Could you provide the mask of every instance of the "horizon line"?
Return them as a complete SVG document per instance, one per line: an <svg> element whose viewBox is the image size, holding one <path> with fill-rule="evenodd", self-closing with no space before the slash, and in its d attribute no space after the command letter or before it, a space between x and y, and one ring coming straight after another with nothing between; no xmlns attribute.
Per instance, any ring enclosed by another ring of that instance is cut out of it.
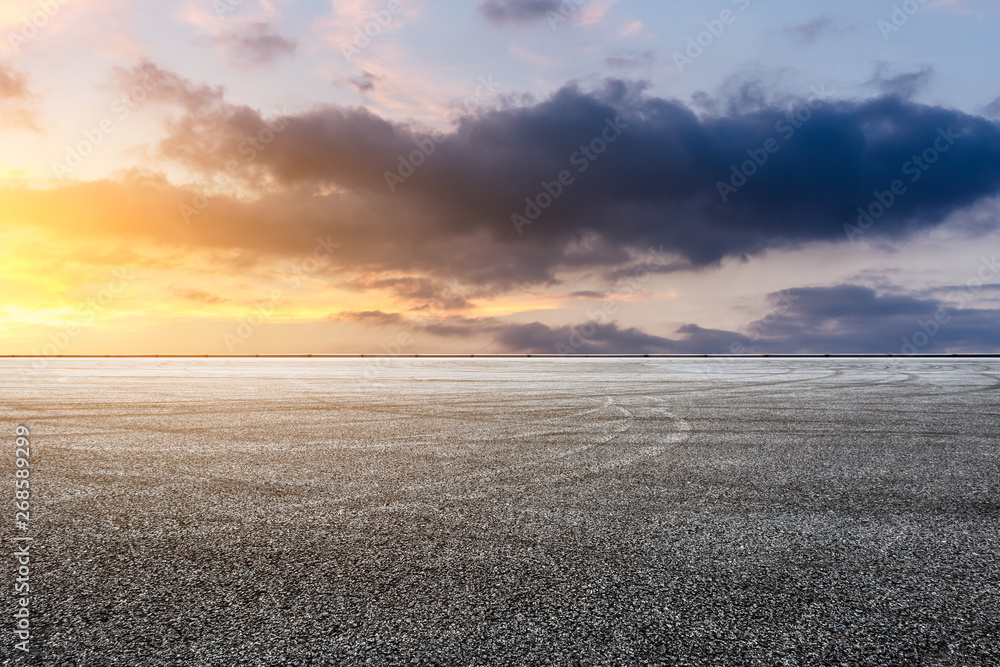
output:
<svg viewBox="0 0 1000 667"><path fill-rule="evenodd" d="M76 354L58 355L0 354L0 359L93 359L116 358L126 359L143 358L242 358L246 359L261 358L394 358L401 359L424 358L556 358L563 359L586 358L724 358L729 359L752 358L999 358L1000 353L957 353L915 354L871 353L769 353L747 354L707 353L680 354L676 353L601 353L561 354L539 353L424 353L402 354L374 353L275 353L271 354Z"/></svg>

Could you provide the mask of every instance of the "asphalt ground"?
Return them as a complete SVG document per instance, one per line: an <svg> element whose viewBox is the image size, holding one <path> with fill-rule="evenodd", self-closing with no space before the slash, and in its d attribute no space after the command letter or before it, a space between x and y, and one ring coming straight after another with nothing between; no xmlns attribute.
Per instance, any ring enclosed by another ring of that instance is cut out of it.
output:
<svg viewBox="0 0 1000 667"><path fill-rule="evenodd" d="M0 359L0 414L3 432L4 546L0 665L559 664L563 665L999 665L1000 652L1000 360L894 359L210 359L51 360ZM30 653L16 651L13 537L31 534ZM27 533L14 528L15 426L30 427L31 519Z"/></svg>

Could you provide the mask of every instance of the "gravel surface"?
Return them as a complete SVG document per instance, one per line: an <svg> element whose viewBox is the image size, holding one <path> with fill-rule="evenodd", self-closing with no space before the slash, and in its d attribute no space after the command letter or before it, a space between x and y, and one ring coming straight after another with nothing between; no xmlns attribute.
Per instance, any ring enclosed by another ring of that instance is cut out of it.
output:
<svg viewBox="0 0 1000 667"><path fill-rule="evenodd" d="M1 494L13 498L14 427L32 428L32 645L28 659L13 649L15 595L3 586L0 664L75 665L490 665L999 665L1000 650L1000 361L996 360L766 359L51 360L40 370L29 360L0 360L0 408L5 434ZM13 579L13 507L5 500L3 574Z"/></svg>

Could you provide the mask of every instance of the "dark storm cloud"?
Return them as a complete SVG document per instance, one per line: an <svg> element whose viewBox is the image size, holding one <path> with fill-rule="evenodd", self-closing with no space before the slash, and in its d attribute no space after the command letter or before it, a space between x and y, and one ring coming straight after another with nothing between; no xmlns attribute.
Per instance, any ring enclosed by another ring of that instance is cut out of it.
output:
<svg viewBox="0 0 1000 667"><path fill-rule="evenodd" d="M870 288L853 285L842 285L833 287L792 289L772 298L774 309L769 316L751 324L748 328L753 340L745 345L747 351L802 353L908 353L995 352L1000 350L1000 310L964 308L963 304L970 300L971 291L980 288L964 286L941 299L923 298L906 295L880 295Z"/></svg>
<svg viewBox="0 0 1000 667"><path fill-rule="evenodd" d="M906 188L866 231L865 238L891 240L935 226L954 213L1000 191L1000 126L988 120L945 108L915 104L894 95L859 101L827 101L813 109L792 102L778 107L755 92L752 111L700 116L681 103L645 95L641 85L614 80L592 93L569 85L541 102L481 111L460 118L454 130L438 136L361 109L328 106L267 119L257 110L227 103L219 89L192 84L146 63L134 76L158 73L162 82L149 96L180 104L186 113L170 122L160 152L213 179L228 174L265 194L247 202L222 196L193 218L160 223L115 222L143 236L183 240L186 245L230 246L265 255L308 251L323 237L352 248L329 263L337 275L457 280L475 287L480 295L531 285L555 285L564 270L597 270L607 278L632 265L637 253L653 248L672 258L649 272L696 269L719 260L819 241L847 240L844 227L858 220L857 209L888 193L894 180ZM757 172L723 199L719 186L741 168ZM158 183L156 197L190 202L194 194ZM112 224L121 216L92 207L96 229ZM936 145L945 149L925 171L912 165ZM119 186L107 183L77 187L107 189Z"/></svg>
<svg viewBox="0 0 1000 667"><path fill-rule="evenodd" d="M546 17L548 12L558 10L561 4L568 0L487 0L479 6L479 11L492 23L499 25L509 23L526 23Z"/></svg>
<svg viewBox="0 0 1000 667"><path fill-rule="evenodd" d="M260 65L270 63L283 56L290 56L294 54L298 45L297 40L289 39L277 34L268 23L252 23L244 31L228 33L202 40L220 47L231 59L239 63L254 65Z"/></svg>
<svg viewBox="0 0 1000 667"><path fill-rule="evenodd" d="M800 123L785 109L770 108L734 116L700 118L679 103L643 96L635 86L613 81L602 91L588 94L569 86L537 105L486 112L462 120L455 132L440 140L357 109L328 108L296 116L253 165L284 185L333 184L368 193L372 201L394 212L396 234L419 231L423 239L479 233L492 240L545 247L558 260L560 245L577 232L591 232L615 246L662 246L699 265L726 257L809 241L843 239L843 225L857 220L856 210L903 178L909 189L879 221L872 233L889 237L937 224L954 211L996 193L1000 184L1000 128L989 121L948 109L912 104L892 95L862 102L833 102L815 111L799 108ZM225 110L216 117L186 119L163 145L166 153L201 168L218 168L240 138L262 127L261 119L246 110ZM936 144L949 148L933 167L916 175L903 172L908 162ZM719 182L742 183L732 170L757 171L723 202ZM524 199L548 203L545 187L560 195L541 213ZM511 214L538 218L518 235ZM762 147L773 138L779 151L769 156ZM388 191L386 173L403 174ZM759 167L745 162L762 154L768 163ZM557 181L563 171L571 183L561 187Z"/></svg>

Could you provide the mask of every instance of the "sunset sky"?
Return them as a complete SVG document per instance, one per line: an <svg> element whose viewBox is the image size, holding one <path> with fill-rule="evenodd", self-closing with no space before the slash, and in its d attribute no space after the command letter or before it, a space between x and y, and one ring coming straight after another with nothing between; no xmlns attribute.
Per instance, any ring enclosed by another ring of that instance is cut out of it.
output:
<svg viewBox="0 0 1000 667"><path fill-rule="evenodd" d="M5 0L0 7L0 354L500 353L705 353L1000 352L1000 44L1000 6L992 0L766 2L762 0L465 0L312 0Z"/></svg>

